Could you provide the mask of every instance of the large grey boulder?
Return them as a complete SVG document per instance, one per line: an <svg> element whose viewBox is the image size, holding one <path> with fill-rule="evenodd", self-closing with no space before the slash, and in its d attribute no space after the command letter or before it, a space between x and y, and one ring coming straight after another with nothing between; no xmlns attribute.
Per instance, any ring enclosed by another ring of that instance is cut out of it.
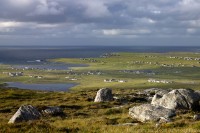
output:
<svg viewBox="0 0 200 133"><path fill-rule="evenodd" d="M129 109L129 114L133 119L137 119L137 120L142 122L151 121L159 121L159 120L164 118L167 119L172 117L176 115L174 110L163 108L165 107L150 105L152 104L142 104L144 105L136 106L134 107Z"/></svg>
<svg viewBox="0 0 200 133"><path fill-rule="evenodd" d="M30 105L24 105L20 107L17 111L12 117L9 121L8 123L15 123L24 121L35 120L40 118L41 116L40 112L34 107Z"/></svg>
<svg viewBox="0 0 200 133"><path fill-rule="evenodd" d="M112 90L108 88L103 88L99 90L96 95L94 102L101 102L112 101L113 99Z"/></svg>
<svg viewBox="0 0 200 133"><path fill-rule="evenodd" d="M199 106L200 95L199 95L194 91L190 89L175 89L177 90L173 90L168 93L164 94L163 96L158 94L155 94L152 100L151 104L155 105L162 106L169 109L194 109L194 108Z"/></svg>

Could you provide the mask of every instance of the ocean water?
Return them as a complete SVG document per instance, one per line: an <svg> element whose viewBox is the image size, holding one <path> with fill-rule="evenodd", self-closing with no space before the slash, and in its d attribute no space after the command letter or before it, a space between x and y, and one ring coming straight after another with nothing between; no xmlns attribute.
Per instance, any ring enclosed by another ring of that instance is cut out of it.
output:
<svg viewBox="0 0 200 133"><path fill-rule="evenodd" d="M29 65L38 64L38 65L42 62L37 62L38 60L42 60L58 58L65 58L63 57L72 58L83 58L94 57L98 57L104 53L117 52L154 52L158 53L171 52L200 52L200 47L191 47L171 46L58 46L38 47L24 47L26 46L10 47L0 46L0 64L27 64L31 64Z"/></svg>

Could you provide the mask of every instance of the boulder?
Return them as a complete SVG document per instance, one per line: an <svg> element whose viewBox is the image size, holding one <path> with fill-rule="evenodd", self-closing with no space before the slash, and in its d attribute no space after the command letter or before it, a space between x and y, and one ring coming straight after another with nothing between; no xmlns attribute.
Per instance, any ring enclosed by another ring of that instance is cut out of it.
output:
<svg viewBox="0 0 200 133"><path fill-rule="evenodd" d="M129 114L133 119L137 119L137 120L142 122L151 121L159 121L159 120L164 118L167 119L176 115L174 110L168 109L160 106L156 106L149 104L142 104L144 105L136 106L134 107L129 109Z"/></svg>
<svg viewBox="0 0 200 133"><path fill-rule="evenodd" d="M162 106L169 109L194 109L194 108L199 106L199 104L200 96L194 91L190 89L175 89L177 90L173 90L168 93L164 94L163 96L158 94L155 94L152 100L151 104L155 105Z"/></svg>
<svg viewBox="0 0 200 133"><path fill-rule="evenodd" d="M112 101L113 99L112 90L108 88L103 88L99 90L96 95L94 102L99 102Z"/></svg>
<svg viewBox="0 0 200 133"><path fill-rule="evenodd" d="M41 116L40 112L34 107L30 105L24 105L20 107L17 111L12 117L9 121L8 123L15 123L24 121L35 120L40 118Z"/></svg>
<svg viewBox="0 0 200 133"><path fill-rule="evenodd" d="M42 110L42 113L45 115L58 115L63 114L63 110L59 107L55 106L56 107L47 107L46 109Z"/></svg>

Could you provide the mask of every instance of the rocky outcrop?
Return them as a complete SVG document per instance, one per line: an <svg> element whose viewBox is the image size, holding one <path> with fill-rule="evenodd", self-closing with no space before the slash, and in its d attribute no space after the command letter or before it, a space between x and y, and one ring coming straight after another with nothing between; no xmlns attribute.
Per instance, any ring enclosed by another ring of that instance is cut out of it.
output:
<svg viewBox="0 0 200 133"><path fill-rule="evenodd" d="M112 101L113 99L112 90L108 88L103 88L99 90L96 95L94 102L101 102Z"/></svg>
<svg viewBox="0 0 200 133"><path fill-rule="evenodd" d="M174 110L168 109L160 106L156 106L149 104L142 104L144 105L136 106L134 107L129 109L129 114L133 119L137 119L137 120L142 122L151 121L159 121L159 120L164 118L167 119L176 115Z"/></svg>
<svg viewBox="0 0 200 133"><path fill-rule="evenodd" d="M56 107L47 107L46 109L42 110L42 113L45 115L58 115L63 114L63 110L59 107L55 106Z"/></svg>
<svg viewBox="0 0 200 133"><path fill-rule="evenodd" d="M153 105L162 106L169 109L193 109L199 106L199 104L200 96L194 91L190 89L176 89L178 90L173 90L168 93L164 94L163 96L158 94L155 94L152 100L151 104Z"/></svg>
<svg viewBox="0 0 200 133"><path fill-rule="evenodd" d="M24 121L35 120L40 118L41 116L40 112L34 107L30 105L24 105L20 107L17 111L12 117L9 121L8 123L15 123Z"/></svg>

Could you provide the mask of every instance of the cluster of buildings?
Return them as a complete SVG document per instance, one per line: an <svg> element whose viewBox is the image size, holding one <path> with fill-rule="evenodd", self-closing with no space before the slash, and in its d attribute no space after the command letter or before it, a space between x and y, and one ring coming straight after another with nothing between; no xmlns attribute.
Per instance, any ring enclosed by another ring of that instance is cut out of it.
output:
<svg viewBox="0 0 200 133"><path fill-rule="evenodd" d="M196 57L181 57L175 56L171 56L168 58L175 59L180 59L189 60L193 60L200 61L200 58Z"/></svg>
<svg viewBox="0 0 200 133"><path fill-rule="evenodd" d="M35 75L31 75L28 77L40 79L44 77L42 76Z"/></svg>
<svg viewBox="0 0 200 133"><path fill-rule="evenodd" d="M148 82L153 83L164 83L165 84L172 83L172 81L162 80L150 79L148 79Z"/></svg>
<svg viewBox="0 0 200 133"><path fill-rule="evenodd" d="M124 83L128 81L124 80L118 79L120 80L114 79L104 79L104 82L117 82Z"/></svg>
<svg viewBox="0 0 200 133"><path fill-rule="evenodd" d="M67 74L72 75L102 75L103 73L102 72L97 70L95 71L79 72L76 72L72 70L71 70L67 72Z"/></svg>
<svg viewBox="0 0 200 133"><path fill-rule="evenodd" d="M23 76L23 72L8 72L8 75L11 77Z"/></svg>
<svg viewBox="0 0 200 133"><path fill-rule="evenodd" d="M131 74L139 74L137 75L141 74L152 75L156 75L156 73L150 70L120 70L119 72Z"/></svg>
<svg viewBox="0 0 200 133"><path fill-rule="evenodd" d="M99 57L104 58L106 58L114 56L121 56L119 54L115 53L105 53Z"/></svg>
<svg viewBox="0 0 200 133"><path fill-rule="evenodd" d="M95 59L89 58L80 58L81 60L88 61L94 63L95 62L99 62Z"/></svg>

